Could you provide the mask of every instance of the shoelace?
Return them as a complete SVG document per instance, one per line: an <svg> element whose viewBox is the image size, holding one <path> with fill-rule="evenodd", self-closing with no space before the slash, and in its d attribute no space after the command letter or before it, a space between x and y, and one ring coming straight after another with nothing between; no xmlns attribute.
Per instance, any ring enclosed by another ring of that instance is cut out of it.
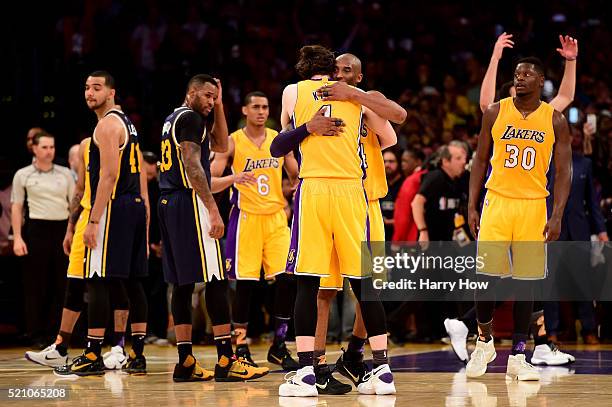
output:
<svg viewBox="0 0 612 407"><path fill-rule="evenodd" d="M285 379L287 383L291 383L292 384L294 383L293 380L296 375L297 375L297 371L292 371L287 373L286 373L284 377L284 381Z"/></svg>
<svg viewBox="0 0 612 407"><path fill-rule="evenodd" d="M534 369L535 371L535 367L531 364L529 363L525 360L522 360L520 361L521 367L525 367L530 369Z"/></svg>
<svg viewBox="0 0 612 407"><path fill-rule="evenodd" d="M473 360L476 362L484 362L484 358L485 354L484 349L480 348L476 348L472 354L470 358L470 361Z"/></svg>

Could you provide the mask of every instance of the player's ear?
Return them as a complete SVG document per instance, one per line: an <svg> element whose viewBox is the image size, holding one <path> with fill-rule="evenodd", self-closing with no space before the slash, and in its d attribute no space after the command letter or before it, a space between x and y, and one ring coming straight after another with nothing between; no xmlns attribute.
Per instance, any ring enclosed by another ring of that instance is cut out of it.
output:
<svg viewBox="0 0 612 407"><path fill-rule="evenodd" d="M114 98L116 94L116 90L115 89L111 89L110 92L109 96L110 98Z"/></svg>
<svg viewBox="0 0 612 407"><path fill-rule="evenodd" d="M357 77L357 83L360 83L361 82L363 78L363 74L361 73L359 73Z"/></svg>
<svg viewBox="0 0 612 407"><path fill-rule="evenodd" d="M243 115L245 115L246 117L247 113L247 108L246 106L242 106L241 110Z"/></svg>

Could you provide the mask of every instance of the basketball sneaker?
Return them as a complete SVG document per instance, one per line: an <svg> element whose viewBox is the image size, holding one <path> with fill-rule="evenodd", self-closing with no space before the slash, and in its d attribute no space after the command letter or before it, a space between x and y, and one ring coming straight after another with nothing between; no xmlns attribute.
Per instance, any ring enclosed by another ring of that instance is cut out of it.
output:
<svg viewBox="0 0 612 407"><path fill-rule="evenodd" d="M551 342L547 344L537 345L535 348L531 358L531 363L535 365L541 365L556 366L571 363L575 361L575 356L563 352L553 343Z"/></svg>
<svg viewBox="0 0 612 407"><path fill-rule="evenodd" d="M105 369L102 357L98 357L92 352L87 353L83 352L83 354L73 359L72 363L62 366L54 368L54 374L61 376L69 376L74 375L79 376L104 375Z"/></svg>
<svg viewBox="0 0 612 407"><path fill-rule="evenodd" d="M129 352L127 361L125 365L122 369L122 371L131 374L137 375L141 375L146 374L146 358L142 355L137 356L133 350L130 350Z"/></svg>
<svg viewBox="0 0 612 407"><path fill-rule="evenodd" d="M25 358L30 361L42 365L52 367L57 367L65 365L68 363L68 356L67 354L63 356L57 351L55 343L38 352L32 351L27 351L25 354Z"/></svg>
<svg viewBox="0 0 612 407"><path fill-rule="evenodd" d="M316 384L316 379L313 366L306 366L299 369L295 372L290 372L285 375L286 383L281 384L279 387L279 396L288 397L315 397L319 395Z"/></svg>
<svg viewBox="0 0 612 407"><path fill-rule="evenodd" d="M365 375L367 371L367 367L363 361L363 354L359 354L359 357L355 360L351 360L347 358L347 353L342 347L341 349L343 353L338 359L335 366L335 370L348 379L352 381L356 388L361 383L363 383Z"/></svg>
<svg viewBox="0 0 612 407"><path fill-rule="evenodd" d="M237 346L235 354L238 359L242 359L246 361L250 364L255 367L259 367L258 366L253 360L249 349L248 346L238 345L240 346Z"/></svg>
<svg viewBox="0 0 612 407"><path fill-rule="evenodd" d="M253 380L260 378L269 373L269 367L257 367L252 365L247 361L240 359L230 359L223 355L219 360L215 367L214 376L216 382L229 382Z"/></svg>
<svg viewBox="0 0 612 407"><path fill-rule="evenodd" d="M103 361L106 369L111 370L116 370L120 369L125 365L127 358L125 354L124 350L122 346L117 345L112 347L111 350L103 354Z"/></svg>
<svg viewBox="0 0 612 407"><path fill-rule="evenodd" d="M175 365L173 376L173 381L178 382L185 382L208 381L212 380L214 377L214 373L201 367L193 355L189 355L182 364L179 363Z"/></svg>
<svg viewBox="0 0 612 407"><path fill-rule="evenodd" d="M371 394L382 395L395 394L396 392L393 377L388 364L384 364L379 366L366 374L363 381L357 388L360 394L366 394L373 395Z"/></svg>
<svg viewBox="0 0 612 407"><path fill-rule="evenodd" d="M488 363L492 362L496 357L496 354L493 337L487 342L482 341L478 338L475 349L472 353L466 368L466 376L472 378L479 377L485 374Z"/></svg>
<svg viewBox="0 0 612 407"><path fill-rule="evenodd" d="M348 393L352 390L352 385L343 383L333 377L331 370L327 364L322 365L317 365L314 369L316 380L315 384L317 388L318 394L327 395L340 395Z"/></svg>
<svg viewBox="0 0 612 407"><path fill-rule="evenodd" d="M450 319L446 318L444 322L445 329L449 336L452 348L456 355L462 362L467 363L468 359L467 346L467 342L468 328L463 322L456 319Z"/></svg>
<svg viewBox="0 0 612 407"><path fill-rule="evenodd" d="M539 380L540 376L539 372L537 368L527 362L524 354L519 354L515 355L510 355L508 359L506 375L506 379L525 381Z"/></svg>
<svg viewBox="0 0 612 407"><path fill-rule="evenodd" d="M285 343L283 342L277 346L273 343L268 352L267 358L268 362L276 364L281 366L284 370L289 371L295 371L299 369L299 363L292 358L290 352L287 348Z"/></svg>

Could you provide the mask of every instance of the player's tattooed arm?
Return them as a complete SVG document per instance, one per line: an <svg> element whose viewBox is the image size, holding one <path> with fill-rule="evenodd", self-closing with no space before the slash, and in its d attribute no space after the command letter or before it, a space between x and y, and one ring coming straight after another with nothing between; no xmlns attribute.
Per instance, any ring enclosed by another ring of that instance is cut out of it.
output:
<svg viewBox="0 0 612 407"><path fill-rule="evenodd" d="M553 155L555 169L554 192L553 191L554 198L552 214L543 231L546 241L553 241L558 239L561 229L561 221L569 194L571 183L572 159L571 154L571 137L567 121L562 113L555 111L553 113L553 126L555 134L555 141Z"/></svg>
<svg viewBox="0 0 612 407"><path fill-rule="evenodd" d="M201 146L191 141L180 141L181 153L183 157L186 172L192 187L205 206L209 213L210 219L210 227L209 236L213 238L218 239L223 236L224 226L215 201L213 197L203 168L201 162Z"/></svg>
<svg viewBox="0 0 612 407"><path fill-rule="evenodd" d="M480 133L478 137L478 144L474 155L470 174L469 189L468 214L468 224L473 236L478 236L479 220L480 216L478 210L479 199L484 180L485 174L489 164L492 145L492 137L491 130L499 112L499 102L491 105L485 110L482 121L482 125Z"/></svg>
<svg viewBox="0 0 612 407"><path fill-rule="evenodd" d="M228 147L228 136L229 134L222 101L222 88L220 79L214 78L217 84L218 92L217 98L215 100L213 112L214 112L214 123L211 132L210 142L211 144L211 150L214 152L223 153L227 151Z"/></svg>
<svg viewBox="0 0 612 407"><path fill-rule="evenodd" d="M85 164L83 160L86 147L89 142L89 137L80 143L78 154L79 159L76 167L77 177L74 193L69 206L69 215L67 228L64 239L62 244L64 252L68 257L70 253L75 227L76 224L82 212L83 208L80 203L84 195L86 171Z"/></svg>

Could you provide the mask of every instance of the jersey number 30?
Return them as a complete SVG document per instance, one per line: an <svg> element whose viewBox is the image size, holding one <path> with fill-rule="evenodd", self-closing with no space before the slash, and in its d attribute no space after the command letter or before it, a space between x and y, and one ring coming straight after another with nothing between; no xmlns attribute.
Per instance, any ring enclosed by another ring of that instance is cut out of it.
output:
<svg viewBox="0 0 612 407"><path fill-rule="evenodd" d="M506 152L510 154L504 162L504 167L509 168L513 168L518 165L520 160L521 167L525 170L529 171L535 166L535 162L536 150L530 146L526 147L521 151L518 146L510 144L506 144Z"/></svg>

